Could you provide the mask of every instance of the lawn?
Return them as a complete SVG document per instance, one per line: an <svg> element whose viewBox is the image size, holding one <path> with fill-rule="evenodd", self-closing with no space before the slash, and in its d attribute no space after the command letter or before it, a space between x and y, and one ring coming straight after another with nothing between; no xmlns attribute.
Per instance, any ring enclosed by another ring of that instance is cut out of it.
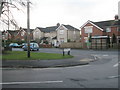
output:
<svg viewBox="0 0 120 90"><path fill-rule="evenodd" d="M31 52L31 57L29 58L27 58L27 52L23 51L10 51L6 52L6 53L2 55L2 60L48 60L61 59L65 59L74 57L70 55L66 55L64 57L62 54L52 53L43 53Z"/></svg>

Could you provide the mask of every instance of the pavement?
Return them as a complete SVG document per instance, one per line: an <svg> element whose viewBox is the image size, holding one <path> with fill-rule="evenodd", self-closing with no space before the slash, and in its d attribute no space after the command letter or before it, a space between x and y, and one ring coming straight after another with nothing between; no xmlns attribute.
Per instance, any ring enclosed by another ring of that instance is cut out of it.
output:
<svg viewBox="0 0 120 90"><path fill-rule="evenodd" d="M57 67L67 67L81 65L85 65L89 64L89 63L97 60L97 58L93 56L86 56L85 54L85 56L82 54L78 55L72 55L75 57L67 59L52 60L3 60L2 62L2 66L0 66L1 67L8 68L6 67L15 68L42 68Z"/></svg>

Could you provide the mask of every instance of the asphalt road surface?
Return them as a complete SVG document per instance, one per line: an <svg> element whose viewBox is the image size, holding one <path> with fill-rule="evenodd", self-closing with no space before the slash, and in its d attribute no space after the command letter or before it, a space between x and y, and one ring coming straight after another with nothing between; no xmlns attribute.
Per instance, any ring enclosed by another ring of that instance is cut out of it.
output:
<svg viewBox="0 0 120 90"><path fill-rule="evenodd" d="M93 56L98 59L97 60L93 62L90 62L90 64L86 65L70 67L49 68L23 68L19 69L15 68L3 68L3 83L0 83L1 84L3 85L3 88L118 88L118 79L120 75L118 73L118 66L119 68L118 61L118 52L116 51L103 51L85 50L76 50L74 49L70 51L73 56L77 55L76 56L81 54L82 55ZM61 50L57 49L40 49L39 53L40 52L48 52L57 53L61 53Z"/></svg>

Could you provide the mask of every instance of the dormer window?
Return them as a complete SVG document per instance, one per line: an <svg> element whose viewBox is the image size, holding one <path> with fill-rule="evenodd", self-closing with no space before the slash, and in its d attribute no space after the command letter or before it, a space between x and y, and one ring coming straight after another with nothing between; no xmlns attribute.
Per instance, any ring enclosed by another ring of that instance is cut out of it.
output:
<svg viewBox="0 0 120 90"><path fill-rule="evenodd" d="M111 28L109 26L107 29L106 27L106 32L111 32Z"/></svg>

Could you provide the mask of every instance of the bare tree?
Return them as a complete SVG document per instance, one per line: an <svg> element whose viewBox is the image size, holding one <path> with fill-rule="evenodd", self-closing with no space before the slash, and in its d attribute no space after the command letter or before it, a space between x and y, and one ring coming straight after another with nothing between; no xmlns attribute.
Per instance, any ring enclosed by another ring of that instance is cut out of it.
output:
<svg viewBox="0 0 120 90"><path fill-rule="evenodd" d="M0 20L4 23L9 26L10 24L16 27L16 28L20 28L19 27L16 20L14 18L13 14L10 9L10 8L14 8L18 10L18 11L22 11L22 9L19 9L21 8L17 5L23 6L21 7L26 7L27 5L26 6L27 2L26 4L25 0L0 0Z"/></svg>

